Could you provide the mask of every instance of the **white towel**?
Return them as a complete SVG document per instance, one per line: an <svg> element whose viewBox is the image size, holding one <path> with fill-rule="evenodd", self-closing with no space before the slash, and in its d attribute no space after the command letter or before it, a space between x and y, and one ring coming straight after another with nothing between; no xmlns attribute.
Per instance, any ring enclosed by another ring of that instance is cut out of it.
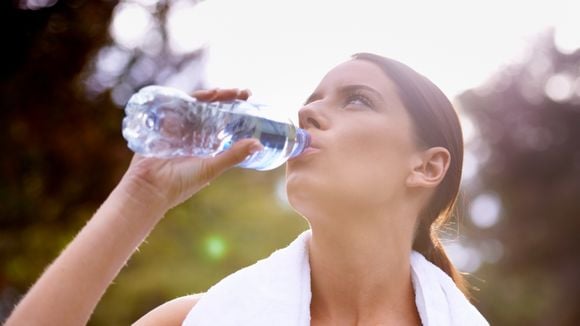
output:
<svg viewBox="0 0 580 326"><path fill-rule="evenodd" d="M423 325L450 325L454 326L465 325L476 326L489 324L486 320L455 285L453 281L446 273L426 259L423 255L413 250L411 257L412 280L415 292L415 302Z"/></svg>
<svg viewBox="0 0 580 326"><path fill-rule="evenodd" d="M308 242L311 236L310 230L303 233L286 248L276 251L269 257L230 275L209 289L190 312L183 323L184 326L239 326L243 325L262 326L304 326L310 324L310 302L311 298L310 269L308 255ZM423 326L456 325L488 325L487 321L471 304L443 271L428 261L419 253L413 252L411 256L412 278L418 310Z"/></svg>

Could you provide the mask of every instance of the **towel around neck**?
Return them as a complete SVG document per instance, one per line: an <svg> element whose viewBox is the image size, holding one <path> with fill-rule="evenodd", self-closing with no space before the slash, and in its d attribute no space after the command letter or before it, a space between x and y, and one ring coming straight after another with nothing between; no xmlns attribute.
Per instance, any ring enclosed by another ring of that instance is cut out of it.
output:
<svg viewBox="0 0 580 326"><path fill-rule="evenodd" d="M228 276L208 290L189 313L183 323L184 326L231 326L236 325L301 326L310 325L310 309L311 291L308 243L312 232L308 230L298 236L288 247L275 251L271 256ZM446 325L456 326L473 325L489 325L485 319L456 286L448 275L417 252L411 252L412 279L417 307L423 325L433 326Z"/></svg>

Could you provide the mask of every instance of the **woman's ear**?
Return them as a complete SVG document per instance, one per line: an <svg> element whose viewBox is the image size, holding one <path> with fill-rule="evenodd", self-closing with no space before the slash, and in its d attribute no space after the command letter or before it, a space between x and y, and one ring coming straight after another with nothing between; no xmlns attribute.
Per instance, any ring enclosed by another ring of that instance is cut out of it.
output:
<svg viewBox="0 0 580 326"><path fill-rule="evenodd" d="M446 148L440 147L433 147L419 153L411 160L411 172L406 181L407 186L412 187L416 187L433 188L437 186L441 183L445 176L450 164L450 153Z"/></svg>

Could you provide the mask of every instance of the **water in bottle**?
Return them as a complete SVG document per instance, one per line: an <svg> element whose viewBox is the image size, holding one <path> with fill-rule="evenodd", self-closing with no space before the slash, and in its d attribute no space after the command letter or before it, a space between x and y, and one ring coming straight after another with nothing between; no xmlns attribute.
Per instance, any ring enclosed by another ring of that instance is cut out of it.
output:
<svg viewBox="0 0 580 326"><path fill-rule="evenodd" d="M248 157L237 166L258 170L269 170L280 166L290 158L298 155L309 146L310 137L305 130L295 127L289 120L284 122L271 117L269 111L248 102L239 100L216 102L202 102L177 89L159 86L149 86L142 89L131 97L126 105L122 131L130 149L142 155L165 158L185 156L196 156L203 157L214 156L227 149L237 141L246 138L254 138L259 140L264 148Z"/></svg>

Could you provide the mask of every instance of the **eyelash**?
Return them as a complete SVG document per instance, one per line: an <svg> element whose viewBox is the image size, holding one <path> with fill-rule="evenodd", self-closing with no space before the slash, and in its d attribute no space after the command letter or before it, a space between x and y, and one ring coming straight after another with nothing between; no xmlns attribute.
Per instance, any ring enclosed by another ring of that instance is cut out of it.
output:
<svg viewBox="0 0 580 326"><path fill-rule="evenodd" d="M372 102L369 98L362 94L358 93L354 93L347 96L345 103L345 106L352 103L354 101L358 101L362 103L364 105L370 108L372 108L373 107Z"/></svg>

